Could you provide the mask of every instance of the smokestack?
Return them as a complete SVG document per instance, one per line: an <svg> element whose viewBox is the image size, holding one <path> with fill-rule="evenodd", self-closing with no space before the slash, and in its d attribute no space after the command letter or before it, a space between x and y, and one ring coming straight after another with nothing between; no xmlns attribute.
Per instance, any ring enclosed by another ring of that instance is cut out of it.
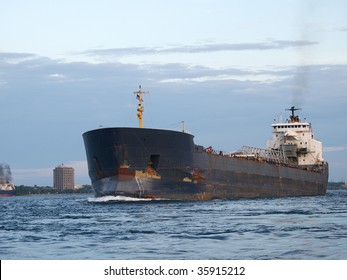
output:
<svg viewBox="0 0 347 280"><path fill-rule="evenodd" d="M8 164L0 164L0 184L9 183L13 182L12 181L12 175L10 167Z"/></svg>

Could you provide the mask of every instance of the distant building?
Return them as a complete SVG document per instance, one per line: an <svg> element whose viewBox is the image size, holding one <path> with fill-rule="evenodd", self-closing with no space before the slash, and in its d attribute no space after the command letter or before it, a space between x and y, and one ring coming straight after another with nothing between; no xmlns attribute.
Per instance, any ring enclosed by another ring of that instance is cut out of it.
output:
<svg viewBox="0 0 347 280"><path fill-rule="evenodd" d="M54 188L61 190L66 189L74 189L75 182L74 181L74 168L65 166L62 164L53 169L53 184Z"/></svg>

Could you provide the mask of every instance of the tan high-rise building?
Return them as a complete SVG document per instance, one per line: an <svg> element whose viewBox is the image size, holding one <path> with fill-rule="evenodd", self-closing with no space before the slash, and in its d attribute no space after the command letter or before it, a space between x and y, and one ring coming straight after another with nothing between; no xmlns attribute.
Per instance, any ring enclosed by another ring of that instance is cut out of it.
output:
<svg viewBox="0 0 347 280"><path fill-rule="evenodd" d="M65 166L62 164L58 166L53 170L53 184L54 188L62 190L65 189L74 189L74 184L75 186L74 179L74 168Z"/></svg>

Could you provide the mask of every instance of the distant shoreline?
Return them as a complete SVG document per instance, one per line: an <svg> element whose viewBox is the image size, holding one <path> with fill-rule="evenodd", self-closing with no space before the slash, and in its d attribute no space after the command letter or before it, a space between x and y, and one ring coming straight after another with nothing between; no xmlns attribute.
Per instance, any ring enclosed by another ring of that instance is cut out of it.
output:
<svg viewBox="0 0 347 280"><path fill-rule="evenodd" d="M329 182L328 185L328 190L347 190L347 183L345 182Z"/></svg>
<svg viewBox="0 0 347 280"><path fill-rule="evenodd" d="M41 187L39 186L27 186L22 185L18 186L15 186L16 190L16 195L18 196L31 195L41 195L62 194L70 194L95 193L90 185L83 185L82 188L76 189L66 189L62 190L56 189L52 187L46 186Z"/></svg>

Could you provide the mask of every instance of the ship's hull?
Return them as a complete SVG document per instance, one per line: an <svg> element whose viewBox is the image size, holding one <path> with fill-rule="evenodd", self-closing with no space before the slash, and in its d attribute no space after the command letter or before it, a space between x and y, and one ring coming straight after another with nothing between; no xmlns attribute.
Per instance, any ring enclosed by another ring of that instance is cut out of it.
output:
<svg viewBox="0 0 347 280"><path fill-rule="evenodd" d="M310 196L325 195L328 181L328 164L323 165L320 172L306 170L290 166L208 153L194 144L192 135L180 132L156 129L120 128L105 128L87 132L83 135L86 151L89 173L96 196L116 195L187 200L202 200L232 198L281 197L286 196Z"/></svg>
<svg viewBox="0 0 347 280"><path fill-rule="evenodd" d="M16 190L0 190L0 197L9 196L15 196L16 194Z"/></svg>

